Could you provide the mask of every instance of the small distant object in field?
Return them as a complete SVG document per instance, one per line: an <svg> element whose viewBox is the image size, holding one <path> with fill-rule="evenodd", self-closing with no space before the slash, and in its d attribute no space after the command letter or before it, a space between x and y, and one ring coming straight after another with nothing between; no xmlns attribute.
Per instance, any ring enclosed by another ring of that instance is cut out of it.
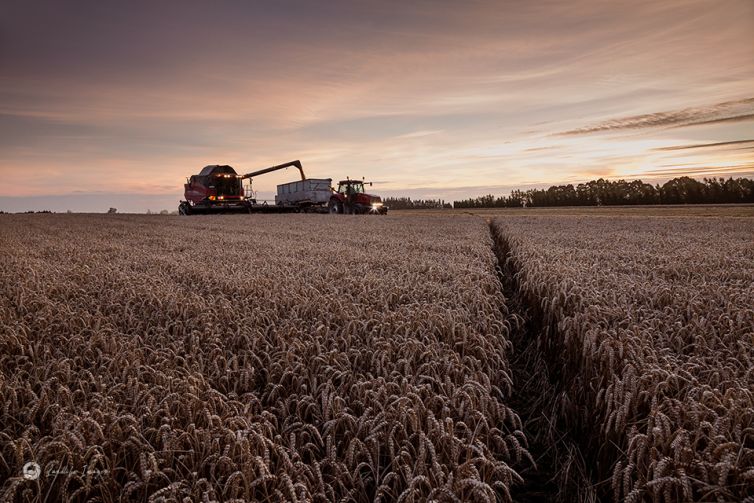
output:
<svg viewBox="0 0 754 503"><path fill-rule="evenodd" d="M110 214L115 214L117 213L117 209L112 207L110 207L107 213Z"/></svg>

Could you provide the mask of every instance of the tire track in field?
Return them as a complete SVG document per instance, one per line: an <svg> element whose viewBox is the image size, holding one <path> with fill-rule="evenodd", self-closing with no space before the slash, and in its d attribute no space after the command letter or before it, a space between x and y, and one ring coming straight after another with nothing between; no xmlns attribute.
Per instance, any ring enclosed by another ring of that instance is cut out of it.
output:
<svg viewBox="0 0 754 503"><path fill-rule="evenodd" d="M528 449L536 462L536 466L519 472L524 479L524 485L512 487L511 495L515 501L548 502L569 501L587 503L599 501L596 490L589 473L588 465L576 440L578 425L569 425L567 419L571 404L558 373L552 372L547 359L546 347L552 334L545 333L528 303L520 294L515 279L515 271L508 260L510 254L505 237L496 229L491 220L487 218L494 251L497 258L501 291L509 311L508 317L512 328L511 335L513 350L509 357L514 389L513 394L506 403L517 412L523 423L524 432L529 443Z"/></svg>

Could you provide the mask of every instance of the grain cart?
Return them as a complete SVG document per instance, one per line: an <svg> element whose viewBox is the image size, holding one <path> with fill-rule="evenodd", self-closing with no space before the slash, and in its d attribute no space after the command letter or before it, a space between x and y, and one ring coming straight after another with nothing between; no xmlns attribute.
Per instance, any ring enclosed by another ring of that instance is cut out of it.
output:
<svg viewBox="0 0 754 503"><path fill-rule="evenodd" d="M278 185L275 200L276 205L283 206L294 206L305 212L326 212L328 204L332 195L332 179L317 179L309 178L304 180Z"/></svg>
<svg viewBox="0 0 754 503"><path fill-rule="evenodd" d="M296 160L290 162L266 168L242 175L238 174L230 165L210 165L203 168L199 174L189 177L184 187L185 200L180 202L178 210L180 215L188 215L196 213L266 212L274 212L295 211L294 207L258 204L251 189L247 197L243 185L243 180L247 179L251 182L253 177L290 167L297 167L303 180L307 180L300 161Z"/></svg>
<svg viewBox="0 0 754 503"><path fill-rule="evenodd" d="M337 191L333 193L328 204L329 212L335 214L375 214L386 215L389 208L383 205L381 198L379 196L366 193L364 188L366 184L371 186L373 182L365 182L362 180L355 180L347 179L339 182Z"/></svg>

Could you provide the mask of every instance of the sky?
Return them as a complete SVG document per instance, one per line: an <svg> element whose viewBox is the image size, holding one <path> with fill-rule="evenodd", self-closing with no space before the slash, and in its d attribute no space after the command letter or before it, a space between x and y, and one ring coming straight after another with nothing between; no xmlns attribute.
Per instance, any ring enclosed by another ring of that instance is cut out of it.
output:
<svg viewBox="0 0 754 503"><path fill-rule="evenodd" d="M0 210L106 211L110 206L129 212L176 210L186 178L209 164L230 164L241 174L299 158L309 178L366 178L379 195L454 200L487 194L504 195L512 189L620 178L659 182L678 176L754 176L754 3L750 0L670 1L403 1L385 0L275 1L3 0L0 9ZM277 184L297 179L294 169L255 178L259 199L271 198Z"/></svg>

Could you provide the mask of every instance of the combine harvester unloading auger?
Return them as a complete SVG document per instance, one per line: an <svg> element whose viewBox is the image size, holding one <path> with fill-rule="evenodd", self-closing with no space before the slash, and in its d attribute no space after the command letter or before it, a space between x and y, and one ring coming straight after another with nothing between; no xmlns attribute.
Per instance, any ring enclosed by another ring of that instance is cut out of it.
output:
<svg viewBox="0 0 754 503"><path fill-rule="evenodd" d="M296 160L242 175L238 174L230 165L211 165L204 167L200 173L190 177L185 185L185 200L180 202L178 210L180 215L188 215L200 213L242 213L265 212L275 213L296 212L306 212L358 214L387 214L388 207L384 206L379 196L367 194L363 187L368 183L371 187L371 182L347 179L339 182L337 191L332 186L332 179L320 179L306 178L300 161ZM295 166L300 172L301 180L278 185L274 204L259 203L254 195L251 178ZM249 185L244 187L243 181L249 179Z"/></svg>

